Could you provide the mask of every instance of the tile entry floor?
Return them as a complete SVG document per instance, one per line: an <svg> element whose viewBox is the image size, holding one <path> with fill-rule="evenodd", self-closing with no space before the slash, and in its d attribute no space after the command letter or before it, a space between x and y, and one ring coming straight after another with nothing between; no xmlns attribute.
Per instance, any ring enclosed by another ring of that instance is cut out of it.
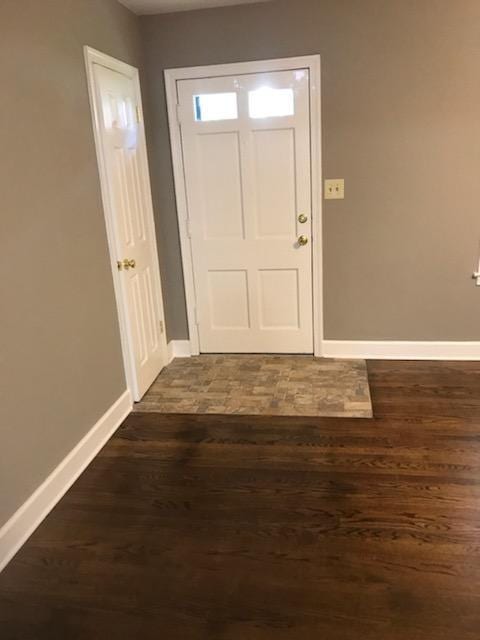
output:
<svg viewBox="0 0 480 640"><path fill-rule="evenodd" d="M228 414L343 417L372 418L372 409L366 364L364 360L342 360L315 358L311 356L257 355L201 355L193 358L176 359L164 369L141 402L135 405L135 411L140 412L215 414Z"/></svg>

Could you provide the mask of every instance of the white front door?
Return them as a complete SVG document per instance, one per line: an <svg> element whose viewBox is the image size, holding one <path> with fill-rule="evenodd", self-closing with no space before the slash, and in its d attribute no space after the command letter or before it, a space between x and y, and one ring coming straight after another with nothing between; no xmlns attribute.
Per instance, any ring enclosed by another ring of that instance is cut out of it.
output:
<svg viewBox="0 0 480 640"><path fill-rule="evenodd" d="M309 73L307 69L183 80L177 82L184 169L201 352L313 353L313 318L311 224L311 183Z"/></svg>
<svg viewBox="0 0 480 640"><path fill-rule="evenodd" d="M111 256L115 263L117 298L121 323L123 327L123 343L127 374L134 400L139 401L168 361L164 325L163 308L147 160L144 128L141 116L141 106L137 71L125 65L125 72L110 68L94 61L92 67L93 71L94 101L97 118L96 123L103 175L102 186L108 210L106 214Z"/></svg>

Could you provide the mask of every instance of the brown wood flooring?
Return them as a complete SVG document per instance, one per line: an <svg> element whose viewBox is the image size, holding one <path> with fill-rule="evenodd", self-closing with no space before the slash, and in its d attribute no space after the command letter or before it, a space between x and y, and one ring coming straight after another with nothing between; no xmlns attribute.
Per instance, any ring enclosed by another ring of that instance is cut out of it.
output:
<svg viewBox="0 0 480 640"><path fill-rule="evenodd" d="M93 640L97 639L232 640L480 640L480 363L368 362L375 419L357 419L133 414L0 576L0 639L5 640Z"/></svg>

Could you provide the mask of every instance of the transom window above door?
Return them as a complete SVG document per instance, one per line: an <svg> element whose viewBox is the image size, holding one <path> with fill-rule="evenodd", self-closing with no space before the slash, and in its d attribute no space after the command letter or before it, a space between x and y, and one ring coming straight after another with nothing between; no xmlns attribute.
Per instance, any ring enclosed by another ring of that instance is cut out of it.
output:
<svg viewBox="0 0 480 640"><path fill-rule="evenodd" d="M266 86L249 92L249 114L250 118L256 119L272 117L293 116L295 111L294 106L294 90L291 88L281 88L279 89Z"/></svg>
<svg viewBox="0 0 480 640"><path fill-rule="evenodd" d="M253 90L248 91L248 116L252 119L259 119L295 116L295 93L293 88L276 88L264 86ZM193 96L194 117L196 122L208 122L232 120L237 120L239 116L238 97L237 92L224 92L222 93L198 94Z"/></svg>
<svg viewBox="0 0 480 640"><path fill-rule="evenodd" d="M237 94L233 92L202 94L194 96L194 106L195 120L198 122L227 120L234 120L238 118Z"/></svg>

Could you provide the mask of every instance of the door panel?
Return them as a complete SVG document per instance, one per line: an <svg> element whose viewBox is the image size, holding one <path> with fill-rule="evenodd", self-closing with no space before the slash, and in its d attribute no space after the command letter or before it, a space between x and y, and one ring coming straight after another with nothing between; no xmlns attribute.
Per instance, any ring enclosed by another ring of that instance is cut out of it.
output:
<svg viewBox="0 0 480 640"><path fill-rule="evenodd" d="M185 80L177 82L185 176L201 352L250 352L313 353L313 330L312 259L311 242L302 247L297 241L300 234L311 237L311 189L309 75L307 70L289 71ZM306 223L300 224L297 217L302 214L308 217Z"/></svg>
<svg viewBox="0 0 480 640"><path fill-rule="evenodd" d="M300 328L298 299L299 293L298 281L299 275L298 269L261 269L259 273L260 322L261 329L281 328L298 330ZM293 305L292 300L296 301Z"/></svg>
<svg viewBox="0 0 480 640"><path fill-rule="evenodd" d="M219 330L226 329L248 329L250 326L250 318L248 298L248 276L246 270L208 271L211 323L213 329Z"/></svg>
<svg viewBox="0 0 480 640"><path fill-rule="evenodd" d="M262 130L253 132L254 156L254 166L256 190L257 230L258 237L281 236L291 237L295 235L296 229L296 203L294 129L278 129L274 130Z"/></svg>
<svg viewBox="0 0 480 640"><path fill-rule="evenodd" d="M123 266L118 272L128 336L129 359L134 379L134 399L139 401L168 360L163 325L163 310L158 268L158 259L155 247L153 218L143 125L138 117L135 78L98 64L93 64L97 104L100 108L102 150L106 172L108 196L112 218L116 258L121 264L127 258L132 266Z"/></svg>
<svg viewBox="0 0 480 640"><path fill-rule="evenodd" d="M206 239L213 238L244 238L242 191L238 133L228 133L209 134L198 137L198 148L201 165L202 179L205 202L204 218L205 222L204 236Z"/></svg>

